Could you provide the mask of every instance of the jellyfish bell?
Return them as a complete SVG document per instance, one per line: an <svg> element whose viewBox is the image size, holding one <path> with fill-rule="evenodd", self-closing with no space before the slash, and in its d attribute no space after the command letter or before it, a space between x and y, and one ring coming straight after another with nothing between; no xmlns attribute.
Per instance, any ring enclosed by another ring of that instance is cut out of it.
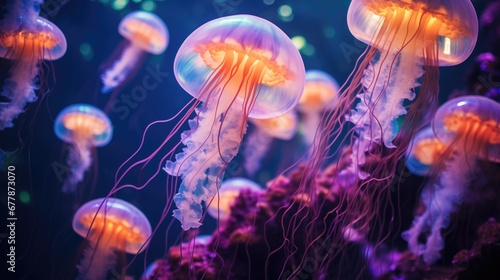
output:
<svg viewBox="0 0 500 280"><path fill-rule="evenodd" d="M292 110L278 117L269 119L259 119L249 118L250 122L254 124L259 129L264 133L274 138L285 140L290 140L295 135L297 128L298 121L297 118L297 114L295 110Z"/></svg>
<svg viewBox="0 0 500 280"><path fill-rule="evenodd" d="M75 232L86 239L91 245L84 251L84 256L78 267L80 274L79 279L106 279L106 275L109 270L114 267L116 260L115 252L125 252L131 254L139 254L148 246L149 238L152 232L151 226L146 216L137 208L133 205L120 199L114 198L100 198L88 202L81 206L74 215L72 224Z"/></svg>
<svg viewBox="0 0 500 280"><path fill-rule="evenodd" d="M245 178L237 177L238 178L233 178L223 181L219 190L218 194L214 196L209 205L207 209L208 214L214 218L220 221L226 221L230 217L231 211L231 207L235 200L239 195L242 190L248 190L259 193L263 193L263 188L256 183L250 180Z"/></svg>
<svg viewBox="0 0 500 280"><path fill-rule="evenodd" d="M332 76L325 72L320 70L306 70L304 91L297 106L297 110L302 113L319 112L326 109L332 105L332 104L338 97L339 86L337 82Z"/></svg>
<svg viewBox="0 0 500 280"><path fill-rule="evenodd" d="M0 57L13 61L13 65L9 71L8 77L4 83L0 95L6 98L9 101L0 103L0 130L13 126L13 121L19 114L23 112L26 103L36 101L37 97L35 91L38 87L35 79L39 71L39 65L42 60L55 60L61 58L66 51L67 45L65 37L59 28L54 24L48 20L40 17L36 17L32 24L24 24L20 26L13 27L6 24L1 24L0 43Z"/></svg>
<svg viewBox="0 0 500 280"><path fill-rule="evenodd" d="M428 0L352 0L347 14L349 30L357 39L382 51L396 53L403 52L422 58L427 62L434 64L436 59L440 67L460 64L471 55L476 43L478 34L478 21L476 12L470 0L442 0L438 1Z"/></svg>
<svg viewBox="0 0 500 280"><path fill-rule="evenodd" d="M120 22L118 32L133 45L149 53L156 54L160 54L164 52L168 44L169 38L168 30L164 22L157 15L143 11L137 11L130 13Z"/></svg>
<svg viewBox="0 0 500 280"><path fill-rule="evenodd" d="M182 134L182 141L186 146L182 153L176 155L176 162L168 161L164 169L168 174L181 177L183 181L174 199L178 209L174 210L174 217L180 220L184 230L199 227L202 214L201 202L210 199L216 195L219 183L228 164L237 153L247 125L247 118L264 119L277 117L290 111L298 102L302 93L305 73L303 62L298 51L286 34L273 24L263 19L249 15L237 15L221 18L208 22L191 33L181 46L174 61L174 72L177 80L183 89L197 99L190 112L196 111L197 115L194 120L189 121L191 130Z"/></svg>
<svg viewBox="0 0 500 280"><path fill-rule="evenodd" d="M468 154L479 159L494 162L500 162L500 105L496 102L489 98L480 96L465 96L463 97L455 98L442 105L436 113L433 124L436 135L440 141L449 145L454 145L456 149L462 149Z"/></svg>
<svg viewBox="0 0 500 280"><path fill-rule="evenodd" d="M141 11L136 11L130 13L121 20L118 29L119 33L126 39L128 43L121 54L119 60L115 61L112 67L106 70L101 76L101 80L103 84L101 93L108 93L125 83L134 74L141 63L140 62L145 53L149 53L157 55L161 54L166 50L169 40L169 32L164 22L156 15L149 12Z"/></svg>
<svg viewBox="0 0 500 280"><path fill-rule="evenodd" d="M11 60L51 60L56 60L60 58L66 53L67 45L65 37L61 30L53 23L47 19L41 17L37 17L34 26L15 31L4 31L0 36L0 57Z"/></svg>
<svg viewBox="0 0 500 280"><path fill-rule="evenodd" d="M432 264L441 257L440 252L444 247L444 241L440 230L447 228L451 220L451 214L457 211L467 193L472 178L476 172L477 160L500 162L500 104L488 98L481 96L464 96L449 100L438 109L433 120L433 129L437 138L447 146L449 150L442 159L444 167L440 173L437 181L425 186L420 198L425 206L425 211L413 221L411 228L403 233L403 238L407 240L409 249L414 254L422 257L427 264ZM426 240L422 243L421 237L426 233Z"/></svg>
<svg viewBox="0 0 500 280"><path fill-rule="evenodd" d="M436 136L431 126L428 126L417 133L412 140L406 153L406 167L414 174L421 176L425 176L429 175L434 165L440 162L442 156L447 148L447 146L440 141Z"/></svg>
<svg viewBox="0 0 500 280"><path fill-rule="evenodd" d="M63 141L70 144L69 153L67 160L67 164L72 170L72 172L63 184L62 192L70 192L75 191L76 185L82 180L92 161L91 154L92 147L99 147L107 145L110 141L113 133L111 122L105 113L99 109L91 105L85 104L75 104L67 107L60 112L56 118L54 125L54 131L57 137Z"/></svg>
<svg viewBox="0 0 500 280"><path fill-rule="evenodd" d="M215 94L208 94L204 89L207 80L217 79L218 83L226 86L224 90L233 91L234 101L242 106L250 97L246 95L245 86L241 82L246 80L259 83L252 83L256 95L251 105L248 117L259 119L267 119L277 117L292 109L300 99L303 83L305 72L302 60L295 46L288 41L288 36L271 22L251 15L236 15L217 19L207 23L195 30L184 42L177 53L174 63L174 73L181 87L194 97L205 102ZM221 99L218 104L221 111L229 106L228 102ZM233 64L241 65L231 76L228 72Z"/></svg>

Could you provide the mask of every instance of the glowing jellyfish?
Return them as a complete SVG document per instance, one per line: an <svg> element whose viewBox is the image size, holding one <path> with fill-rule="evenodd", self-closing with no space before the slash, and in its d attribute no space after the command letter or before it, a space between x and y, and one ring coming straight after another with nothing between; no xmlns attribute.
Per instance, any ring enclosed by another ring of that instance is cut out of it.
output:
<svg viewBox="0 0 500 280"><path fill-rule="evenodd" d="M251 132L245 139L246 144L243 153L245 161L244 162L244 168L248 175L253 176L260 167L260 164L262 159L268 150L273 139L289 140L293 138L297 131L298 121L296 110L291 110L283 115L272 119L256 119L250 118L250 122L254 124L255 128Z"/></svg>
<svg viewBox="0 0 500 280"><path fill-rule="evenodd" d="M63 56L66 51L66 40L62 32L58 27L48 20L37 16L31 12L31 16L35 16L32 21L26 19L14 24L3 21L0 25L0 57L12 61L12 66L2 88L0 95L9 101L4 102L0 102L0 130L13 126L13 121L19 114L23 112L26 103L36 101L37 97L35 91L38 87L36 77L38 75L40 64L42 60L56 60ZM22 18L29 15L18 15Z"/></svg>
<svg viewBox="0 0 500 280"><path fill-rule="evenodd" d="M90 246L86 248L83 258L78 266L80 275L77 279L87 279L91 280L106 279L106 273L116 265L116 257L115 252L125 252L131 254L138 254L148 246L149 238L152 232L150 223L145 215L137 208L133 205L120 199L114 198L99 198L86 203L78 209L73 218L73 228L75 232L89 241Z"/></svg>
<svg viewBox="0 0 500 280"><path fill-rule="evenodd" d="M84 174L90 166L92 161L91 154L91 149L94 147L106 146L112 138L112 126L110 121L106 114L94 106L86 104L74 104L63 109L56 118L54 126L54 132L58 138L67 143L71 144L66 162L73 172L66 178L62 188L62 192L71 192L75 191L76 185L83 180Z"/></svg>
<svg viewBox="0 0 500 280"><path fill-rule="evenodd" d="M306 79L304 91L297 107L297 109L301 114L300 131L304 138L307 145L312 145L316 133L321 121L321 114L326 110L334 107L334 102L338 97L339 86L336 80L326 72L318 70L308 70L306 73Z"/></svg>
<svg viewBox="0 0 500 280"><path fill-rule="evenodd" d="M434 166L438 163L448 147L439 140L435 135L431 126L430 126L418 132L412 140L406 154L406 167L414 174L422 176L426 176L429 175Z"/></svg>
<svg viewBox="0 0 500 280"><path fill-rule="evenodd" d="M196 30L184 41L177 54L174 63L174 71L177 80L186 91L197 99L189 112L196 111L197 116L189 122L191 130L184 132L181 138L186 147L175 158L176 162L168 161L164 169L169 175L180 176L183 180L174 199L178 209L174 210L174 217L180 221L184 230L200 227L202 215L202 201L207 201L216 195L220 181L228 164L237 153L243 136L246 131L248 117L259 119L274 118L286 113L296 105L302 93L305 73L303 62L298 51L286 34L273 24L263 19L249 15L236 15L217 19L207 23Z"/></svg>
<svg viewBox="0 0 500 280"><path fill-rule="evenodd" d="M219 192L211 201L207 209L208 214L214 218L220 221L224 221L228 219L231 213L231 207L235 200L239 195L242 190L248 190L256 192L262 192L263 190L258 184L248 179L242 178L232 178L222 182Z"/></svg>
<svg viewBox="0 0 500 280"><path fill-rule="evenodd" d="M164 22L157 15L144 11L137 11L130 13L121 20L118 29L119 33L127 40L127 44L121 54L119 59L115 61L111 68L107 69L101 76L101 80L103 84L101 91L103 93L108 93L121 85L134 74L140 65L140 61L145 53L160 54L164 52L168 44L169 38L168 30Z"/></svg>
<svg viewBox="0 0 500 280"><path fill-rule="evenodd" d="M425 212L414 219L412 227L402 234L408 242L408 248L415 254L421 256L426 263L431 264L440 258L440 250L445 246L441 234L441 230L449 225L451 213L455 212L461 203L475 171L476 161L478 159L500 163L500 104L490 99L480 96L466 96L453 99L442 105L438 110L433 121L433 127L437 137L441 141L451 149L447 156L443 157L444 168L439 175L439 179L433 184L427 185L422 192L421 199L425 206ZM423 234L427 234L425 244L420 244L419 239Z"/></svg>
<svg viewBox="0 0 500 280"><path fill-rule="evenodd" d="M376 179L387 176L395 167L397 160L403 155L412 136L421 123L426 121L423 117L437 104L438 88L438 66L449 66L461 63L470 55L476 43L478 32L478 19L470 0L444 0L440 1L428 0L352 0L348 12L348 25L351 32L356 38L369 45L364 57L352 74L350 83L343 92L338 111L328 121L328 127L333 128L342 117L346 109L351 107L357 97L356 105L346 119L353 123L356 136L352 145L351 166L344 171L363 180L371 175ZM380 165L376 171L366 173L358 169L365 164L365 152L377 153L374 149L379 149L389 163ZM397 124L397 119L406 116L401 127ZM408 115L406 107L410 101L414 101L409 107ZM420 84L420 80L422 84L417 96L416 89Z"/></svg>

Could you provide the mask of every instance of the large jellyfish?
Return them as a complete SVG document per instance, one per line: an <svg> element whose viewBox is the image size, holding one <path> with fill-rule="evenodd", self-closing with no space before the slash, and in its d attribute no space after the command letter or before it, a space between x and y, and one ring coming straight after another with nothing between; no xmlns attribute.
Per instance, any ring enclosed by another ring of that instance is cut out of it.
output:
<svg viewBox="0 0 500 280"><path fill-rule="evenodd" d="M114 198L99 198L86 203L78 209L73 218L73 228L76 233L87 239L90 245L84 252L84 256L78 267L80 273L78 279L86 279L93 280L106 279L107 272L116 265L116 256L115 252L125 252L131 254L138 254L147 247L152 230L148 219L140 210L133 205L120 199Z"/></svg>
<svg viewBox="0 0 500 280"><path fill-rule="evenodd" d="M250 122L254 124L254 128L245 139L245 147L243 151L244 160L245 160L243 165L246 172L249 176L253 176L259 170L262 159L268 150L274 138L282 140L289 140L293 138L296 133L298 125L297 110L290 110L285 114L275 118L269 119L259 119L249 118Z"/></svg>
<svg viewBox="0 0 500 280"><path fill-rule="evenodd" d="M337 110L329 116L327 130L331 131L345 112L357 101L354 109L345 118L354 124L353 132L356 136L352 144L351 164L343 173L351 174L353 178L365 179L371 176L376 180L383 177L390 178L395 169L397 160L403 156L409 142L415 131L427 121L426 117L432 112L437 103L438 89L438 66L449 66L461 63L470 55L476 43L478 32L478 19L470 0L352 0L348 12L348 25L351 32L356 38L369 45L356 69L351 76L350 83L343 92ZM366 171L359 169L365 165L367 152L374 154L381 154L385 163L377 166L375 170ZM398 119L405 116L403 123L399 128ZM325 146L323 142L318 153L322 153ZM417 95L415 90L421 83L421 87ZM321 141L325 142L328 137L322 137Z"/></svg>
<svg viewBox="0 0 500 280"><path fill-rule="evenodd" d="M301 113L300 129L299 129L304 138L307 145L312 145L317 130L321 122L321 116L324 111L328 109L333 109L334 105L334 102L338 97L339 86L337 82L332 76L325 72L320 70L308 70L306 73L306 80L303 94L296 109Z"/></svg>
<svg viewBox="0 0 500 280"><path fill-rule="evenodd" d="M414 174L421 176L426 176L430 175L432 170L436 168L436 165L447 149L447 146L440 141L436 136L431 126L428 126L417 133L412 140L406 153L406 167Z"/></svg>
<svg viewBox="0 0 500 280"><path fill-rule="evenodd" d="M176 162L168 161L163 169L172 176L180 176L183 180L174 199L178 209L174 210L174 217L180 221L184 230L200 227L202 215L202 201L207 201L217 194L219 184L228 164L237 153L243 136L246 131L248 117L259 119L274 118L286 113L296 105L303 91L305 71L300 54L287 35L273 24L263 19L249 15L236 15L212 20L194 31L184 42L177 53L174 63L174 72L179 83L186 91L197 99L189 113L196 110L197 116L189 122L191 130L184 132L181 137L186 147L175 158Z"/></svg>
<svg viewBox="0 0 500 280"><path fill-rule="evenodd" d="M256 183L250 180L245 178L233 178L223 181L219 190L219 193L210 201L206 201L210 203L207 209L208 214L217 220L224 221L228 219L231 213L231 207L235 200L239 195L242 190L247 190L259 193L263 192L263 188Z"/></svg>
<svg viewBox="0 0 500 280"><path fill-rule="evenodd" d="M12 61L12 66L9 71L8 77L5 81L0 94L5 99L0 102L0 130L13 126L13 120L19 116L23 111L26 104L27 103L36 101L37 97L35 91L38 87L36 78L38 74L41 60L56 60L63 56L66 51L66 40L62 32L58 27L48 20L38 16L40 1L16 1L8 7L10 13L0 24L0 57Z"/></svg>
<svg viewBox="0 0 500 280"><path fill-rule="evenodd" d="M415 255L422 256L426 263L431 264L440 258L440 251L445 245L440 231L449 225L451 215L460 206L475 171L477 159L500 163L500 104L488 98L480 96L466 96L449 100L438 109L433 121L433 128L438 139L450 148L444 155L442 160L444 167L435 183L425 186L420 198L425 206L425 211L419 216L414 219L412 227L402 234L408 242L408 247ZM427 237L424 245L419 243L421 236Z"/></svg>
<svg viewBox="0 0 500 280"><path fill-rule="evenodd" d="M63 109L56 118L54 125L54 132L59 139L70 144L69 153L67 159L67 163L73 172L65 179L62 189L63 192L74 192L78 183L83 180L84 174L88 169L92 163L91 152L92 147L98 147L107 145L112 137L112 125L106 114L99 109L91 105L85 104L74 104Z"/></svg>
<svg viewBox="0 0 500 280"><path fill-rule="evenodd" d="M146 52L154 54L160 54L164 52L168 44L169 38L168 30L164 22L157 15L144 11L136 11L130 13L121 20L118 29L119 33L127 40L127 44L122 51L118 60L113 62L115 63L101 75L101 80L103 84L101 91L103 93L107 93L124 84L126 80L131 78L135 73L142 63L139 63Z"/></svg>

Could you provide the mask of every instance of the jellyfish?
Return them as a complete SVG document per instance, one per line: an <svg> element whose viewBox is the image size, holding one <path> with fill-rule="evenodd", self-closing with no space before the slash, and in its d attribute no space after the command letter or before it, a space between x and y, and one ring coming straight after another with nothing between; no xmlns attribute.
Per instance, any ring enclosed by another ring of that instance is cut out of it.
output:
<svg viewBox="0 0 500 280"><path fill-rule="evenodd" d="M197 115L189 123L190 129L181 135L181 140L184 145L183 151L175 156L175 161L167 161L164 170L172 176L180 176L182 181L174 198L176 206L173 216L180 221L183 229L197 228L201 225L202 211L201 203L214 197L217 193L219 184L227 166L237 153L247 126L247 118L264 119L275 118L286 113L296 105L303 91L305 72L303 63L298 51L286 34L273 24L263 19L249 15L236 15L213 20L196 29L182 44L174 60L174 70L175 76L181 87L196 99L188 113L195 111Z"/></svg>
<svg viewBox="0 0 500 280"><path fill-rule="evenodd" d="M451 216L461 204L475 170L477 160L500 163L500 104L488 98L480 96L465 96L449 100L439 108L433 120L433 127L436 137L451 149L442 157L444 168L440 171L439 178L435 183L426 185L421 195L421 199L425 207L425 211L413 221L411 228L403 233L403 237L407 240L409 249L414 254L422 257L427 264L431 264L440 258L440 251L445 245L440 231L449 225ZM422 235L426 236L425 244L420 244L419 239Z"/></svg>
<svg viewBox="0 0 500 280"><path fill-rule="evenodd" d="M163 21L157 15L143 11L135 11L130 13L121 20L118 29L119 33L127 40L127 44L124 48L118 60L113 62L115 63L101 75L101 80L103 85L101 91L103 93L109 93L119 86L123 85L127 79L130 79L140 66L141 59L146 52L157 55L163 53L168 45L169 37L168 29Z"/></svg>
<svg viewBox="0 0 500 280"><path fill-rule="evenodd" d="M414 174L421 176L428 176L431 172L433 168L438 163L448 147L439 140L435 135L430 125L417 133L412 140L406 153L406 167Z"/></svg>
<svg viewBox="0 0 500 280"><path fill-rule="evenodd" d="M84 256L78 267L80 273L78 279L88 279L92 280L105 279L107 273L116 263L116 257L115 252L125 252L131 254L139 254L148 246L149 238L152 232L151 226L146 216L137 208L133 205L123 200L115 198L99 198L86 203L78 209L73 218L72 226L75 232L86 239L90 244L84 252Z"/></svg>
<svg viewBox="0 0 500 280"><path fill-rule="evenodd" d="M300 129L299 129L304 138L307 145L312 145L317 130L321 121L321 116L324 111L334 107L334 102L338 97L339 86L336 80L332 76L325 72L320 70L308 70L306 73L306 81L303 94L296 109L301 113Z"/></svg>
<svg viewBox="0 0 500 280"><path fill-rule="evenodd" d="M387 174L392 172L398 160L402 157L414 132L427 121L427 116L436 108L438 92L438 66L451 66L463 62L471 53L476 43L478 32L478 19L470 0L442 0L438 1L422 0L353 0L350 4L347 17L349 30L357 39L369 45L350 78L349 84L343 91L336 111L328 116L326 131L332 131L347 109L355 105L344 119L354 125L352 132L355 136L352 143L351 165L343 172L360 179L371 177L375 180L382 178L393 178ZM372 171L360 170L366 161L366 153L379 153L375 149L383 153L384 163ZM322 144L320 149L325 147L329 137L321 137ZM404 118L403 124L399 127L398 122L399 118ZM421 84L418 95L416 89ZM318 150L318 154L324 151Z"/></svg>
<svg viewBox="0 0 500 280"><path fill-rule="evenodd" d="M18 19L13 20L9 17L0 23L0 57L12 61L12 66L9 70L8 76L3 85L0 94L4 99L0 104L0 131L13 126L13 120L19 116L23 111L26 104L35 102L37 98L35 91L38 87L36 78L40 69L40 64L42 60L56 60L62 57L66 51L67 46L65 37L59 28L54 24L48 20L37 16L38 12L34 12L33 8L29 8L26 13L16 14ZM13 5L12 9L21 9ZM21 6L22 3L15 3ZM33 4L29 1L26 2Z"/></svg>
<svg viewBox="0 0 500 280"><path fill-rule="evenodd" d="M92 147L98 147L107 145L112 137L112 126L110 121L106 114L99 109L91 105L85 104L74 104L63 109L58 115L54 124L54 131L57 137L63 141L70 144L69 153L67 159L67 163L73 172L65 179L62 189L63 192L74 192L78 183L83 180L84 174L90 166L92 161L91 154Z"/></svg>
<svg viewBox="0 0 500 280"><path fill-rule="evenodd" d="M263 188L256 183L246 178L236 177L223 181L220 187L219 192L212 200L207 208L208 214L214 218L220 221L224 221L228 219L231 213L231 207L235 200L239 195L242 190L248 190L259 193L263 192Z"/></svg>
<svg viewBox="0 0 500 280"><path fill-rule="evenodd" d="M249 118L250 122L254 124L254 128L245 140L246 144L244 151L244 169L248 175L253 176L260 167L260 162L268 150L273 139L289 140L293 138L297 130L297 123L298 123L296 110L292 110L281 116L270 119L257 119Z"/></svg>

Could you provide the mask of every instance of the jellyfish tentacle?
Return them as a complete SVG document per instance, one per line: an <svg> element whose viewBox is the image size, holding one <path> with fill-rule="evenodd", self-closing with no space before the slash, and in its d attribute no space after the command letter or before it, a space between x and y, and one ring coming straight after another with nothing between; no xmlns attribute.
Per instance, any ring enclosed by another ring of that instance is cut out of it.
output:
<svg viewBox="0 0 500 280"><path fill-rule="evenodd" d="M465 151L457 151L445 161L445 168L441 174L438 182L430 186L426 186L422 194L422 200L426 208L424 213L420 216L416 217L411 228L403 233L403 238L408 241L408 246L410 251L417 255L422 255L424 260L427 264L431 264L440 258L440 251L444 246L444 242L440 231L449 225L451 213L455 212L462 200L471 179L471 173L475 165L475 160L470 158ZM419 235L430 230L425 246L418 243Z"/></svg>
<svg viewBox="0 0 500 280"><path fill-rule="evenodd" d="M262 131L258 128L255 128L246 138L246 146L243 152L245 161L243 165L245 170L248 175L252 176L260 169L260 164L270 145L273 139L272 136Z"/></svg>
<svg viewBox="0 0 500 280"><path fill-rule="evenodd" d="M84 173L88 170L92 163L90 148L90 143L87 141L76 141L70 146L67 161L68 166L70 167L72 171L70 175L66 179L64 183L62 188L62 192L74 192L78 183L82 181L84 177Z"/></svg>
<svg viewBox="0 0 500 280"><path fill-rule="evenodd" d="M131 42L128 46L125 47L119 59L108 69L101 75L101 80L103 84L101 91L104 94L109 93L124 82L135 67L136 63L137 64L144 52L140 47Z"/></svg>
<svg viewBox="0 0 500 280"><path fill-rule="evenodd" d="M395 122L398 117L406 115L407 111L403 104L405 100L412 101L416 96L413 88L419 85L417 81L423 74L423 62L421 58L416 58L411 54L407 52L400 53L382 53L379 60L365 70L362 82L364 90L357 96L359 101L347 119L355 125L355 130L358 135L353 146L353 151L351 155L351 164L346 172L350 172L358 175L360 179L365 179L370 175L359 170L359 166L364 165L365 161L364 153L368 151L373 144L383 143L387 148L394 148L395 146L392 142L395 138L398 132ZM376 115L376 119L372 118Z"/></svg>
<svg viewBox="0 0 500 280"><path fill-rule="evenodd" d="M183 229L197 228L201 225L202 211L201 202L211 199L218 192L218 183L223 173L223 167L237 155L242 138L241 127L246 126L237 106L232 106L223 113L217 112L217 106L207 102L203 108L197 111L198 115L195 120L191 120L189 123L192 130L184 133L182 142L186 145L182 153L176 154L176 162L168 161L163 169L172 176L180 176L183 180L174 199L178 209L174 210L174 217L181 221ZM217 123L213 124L215 119Z"/></svg>
<svg viewBox="0 0 500 280"><path fill-rule="evenodd" d="M104 246L95 245L91 244L84 249L84 255L82 259L77 267L79 271L79 276L76 278L79 280L93 280L106 279L106 276L109 269L115 266L116 262L116 256L114 251L108 249L102 250L98 250Z"/></svg>
<svg viewBox="0 0 500 280"><path fill-rule="evenodd" d="M37 97L35 91L39 88L36 84L37 68L33 66L33 62L30 60L19 60L16 64L16 66L10 69L10 77L5 82L0 95L9 99L11 101L0 103L0 130L13 126L13 120L19 116L23 111L26 104L36 101Z"/></svg>

